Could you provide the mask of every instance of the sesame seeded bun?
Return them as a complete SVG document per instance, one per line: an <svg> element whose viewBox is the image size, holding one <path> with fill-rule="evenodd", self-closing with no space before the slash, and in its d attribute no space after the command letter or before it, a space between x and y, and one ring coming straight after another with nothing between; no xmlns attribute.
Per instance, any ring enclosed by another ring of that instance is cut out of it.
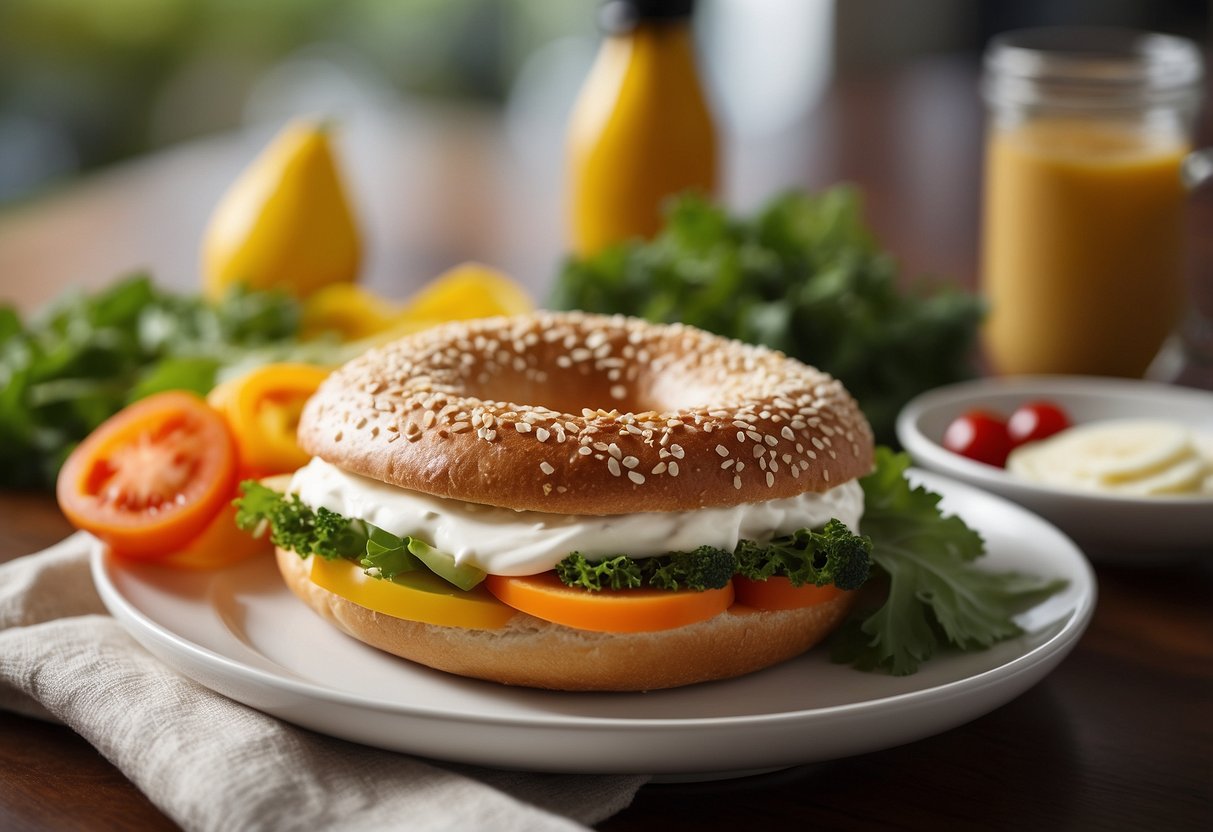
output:
<svg viewBox="0 0 1213 832"><path fill-rule="evenodd" d="M278 549L277 564L292 592L342 632L378 649L441 671L512 685L570 691L640 691L661 689L739 676L768 667L805 652L832 631L850 611L856 592L841 593L831 601L796 610L760 611L736 607L705 621L675 629L646 633L611 634L585 631L550 623L518 611L504 628L486 630L430 625L391 617L365 608L310 581L308 562L289 551Z"/></svg>
<svg viewBox="0 0 1213 832"><path fill-rule="evenodd" d="M422 493L520 510L591 514L678 511L775 499L826 490L869 472L873 456L872 433L856 403L837 380L778 352L725 339L691 327L580 313L541 312L520 317L484 319L440 326L373 350L333 373L304 408L299 427L299 443L309 453L351 472Z"/></svg>
<svg viewBox="0 0 1213 832"><path fill-rule="evenodd" d="M825 492L868 473L873 463L872 432L855 402L834 378L779 353L718 337L694 328L578 313L539 312L531 315L464 322L436 327L369 352L333 373L304 407L299 426L299 442L307 452L341 469L421 494L510 509L555 514L617 515L647 512L684 512ZM699 623L644 633L599 633L577 629L516 612L505 626L485 630L423 624L375 612L311 582L307 561L280 549L277 564L294 593L339 629L370 645L439 670L508 684L565 690L650 690L738 676L784 661L812 647L843 619L855 599L850 591L803 609L762 611L735 606Z"/></svg>

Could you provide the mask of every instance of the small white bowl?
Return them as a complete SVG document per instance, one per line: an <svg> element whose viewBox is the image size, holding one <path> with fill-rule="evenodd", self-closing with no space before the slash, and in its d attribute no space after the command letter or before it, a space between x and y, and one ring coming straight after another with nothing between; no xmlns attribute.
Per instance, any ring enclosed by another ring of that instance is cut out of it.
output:
<svg viewBox="0 0 1213 832"><path fill-rule="evenodd" d="M915 397L900 413L895 427L899 440L918 466L956 478L1013 500L1053 522L1074 539L1095 560L1147 563L1195 555L1213 558L1213 497L1136 497L1077 492L1031 483L1002 469L965 458L945 449L941 443L946 426L956 417L978 407L1009 415L1017 406L1034 399L1050 400L1065 409L1075 423L1124 418L1158 418L1172 420L1207 433L1213 433L1213 393L1136 380L1067 376L1027 376L977 380L938 388Z"/></svg>

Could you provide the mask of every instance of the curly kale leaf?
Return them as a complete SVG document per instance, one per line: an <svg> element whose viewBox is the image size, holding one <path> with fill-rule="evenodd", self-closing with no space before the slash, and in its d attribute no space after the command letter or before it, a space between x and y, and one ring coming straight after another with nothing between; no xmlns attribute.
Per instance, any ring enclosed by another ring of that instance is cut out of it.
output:
<svg viewBox="0 0 1213 832"><path fill-rule="evenodd" d="M736 563L734 555L726 550L708 546L703 546L691 552L673 552L656 557L636 559L624 554L591 562L579 552L573 552L556 565L556 572L563 584L593 591L649 587L671 590L688 589L698 591L723 588L735 573Z"/></svg>
<svg viewBox="0 0 1213 832"><path fill-rule="evenodd" d="M673 552L663 557L646 559L644 563L649 585L658 588L673 590L685 588L695 590L718 589L727 585L736 570L736 559L733 553L723 549L709 546L702 546L691 552Z"/></svg>
<svg viewBox="0 0 1213 832"><path fill-rule="evenodd" d="M237 508L236 523L238 527L259 536L269 532L269 539L276 546L294 551L303 556L315 554L327 559L351 558L365 554L369 537L366 525L358 521L347 519L336 513L322 507L314 510L303 504L297 494L285 495L253 480L241 483L242 496L234 502Z"/></svg>
<svg viewBox="0 0 1213 832"><path fill-rule="evenodd" d="M868 538L856 535L841 521L832 518L820 532L805 528L765 543L742 539L736 551L739 574L752 580L766 580L773 576L786 576L794 587L809 585L823 586L832 584L843 590L857 589L865 583L869 575L872 544Z"/></svg>
<svg viewBox="0 0 1213 832"><path fill-rule="evenodd" d="M579 552L573 552L558 563L555 568L556 573L561 582L570 587L578 587L592 591L599 591L603 589L621 589L642 587L644 580L643 572L638 561L626 555L622 555L591 562Z"/></svg>

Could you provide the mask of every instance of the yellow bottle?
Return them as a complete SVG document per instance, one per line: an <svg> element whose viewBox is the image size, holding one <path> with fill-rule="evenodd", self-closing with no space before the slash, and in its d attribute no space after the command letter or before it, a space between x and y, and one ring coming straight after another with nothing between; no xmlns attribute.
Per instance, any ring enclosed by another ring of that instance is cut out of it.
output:
<svg viewBox="0 0 1213 832"><path fill-rule="evenodd" d="M569 191L572 249L580 256L588 256L613 243L636 237L651 237L661 226L663 205L667 197L689 189L714 196L717 185L717 143L712 117L697 73L691 24L693 0L614 0L603 7L603 20L609 32L575 106L569 132Z"/></svg>

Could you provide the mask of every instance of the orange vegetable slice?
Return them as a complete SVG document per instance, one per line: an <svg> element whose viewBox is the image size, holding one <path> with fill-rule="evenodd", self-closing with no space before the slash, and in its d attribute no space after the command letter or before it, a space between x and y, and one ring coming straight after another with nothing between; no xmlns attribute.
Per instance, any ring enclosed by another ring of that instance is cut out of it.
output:
<svg viewBox="0 0 1213 832"><path fill-rule="evenodd" d="M786 610L803 608L832 600L844 592L833 585L819 586L808 584L795 588L787 577L775 576L762 581L752 580L736 574L733 581L737 603L760 610Z"/></svg>
<svg viewBox="0 0 1213 832"><path fill-rule="evenodd" d="M688 590L676 591L643 588L637 589L592 591L565 586L553 571L537 575L521 577L488 576L483 585L503 603L541 619L582 630L619 633L660 631L688 625L711 618L727 609L735 599L732 586L700 592Z"/></svg>

